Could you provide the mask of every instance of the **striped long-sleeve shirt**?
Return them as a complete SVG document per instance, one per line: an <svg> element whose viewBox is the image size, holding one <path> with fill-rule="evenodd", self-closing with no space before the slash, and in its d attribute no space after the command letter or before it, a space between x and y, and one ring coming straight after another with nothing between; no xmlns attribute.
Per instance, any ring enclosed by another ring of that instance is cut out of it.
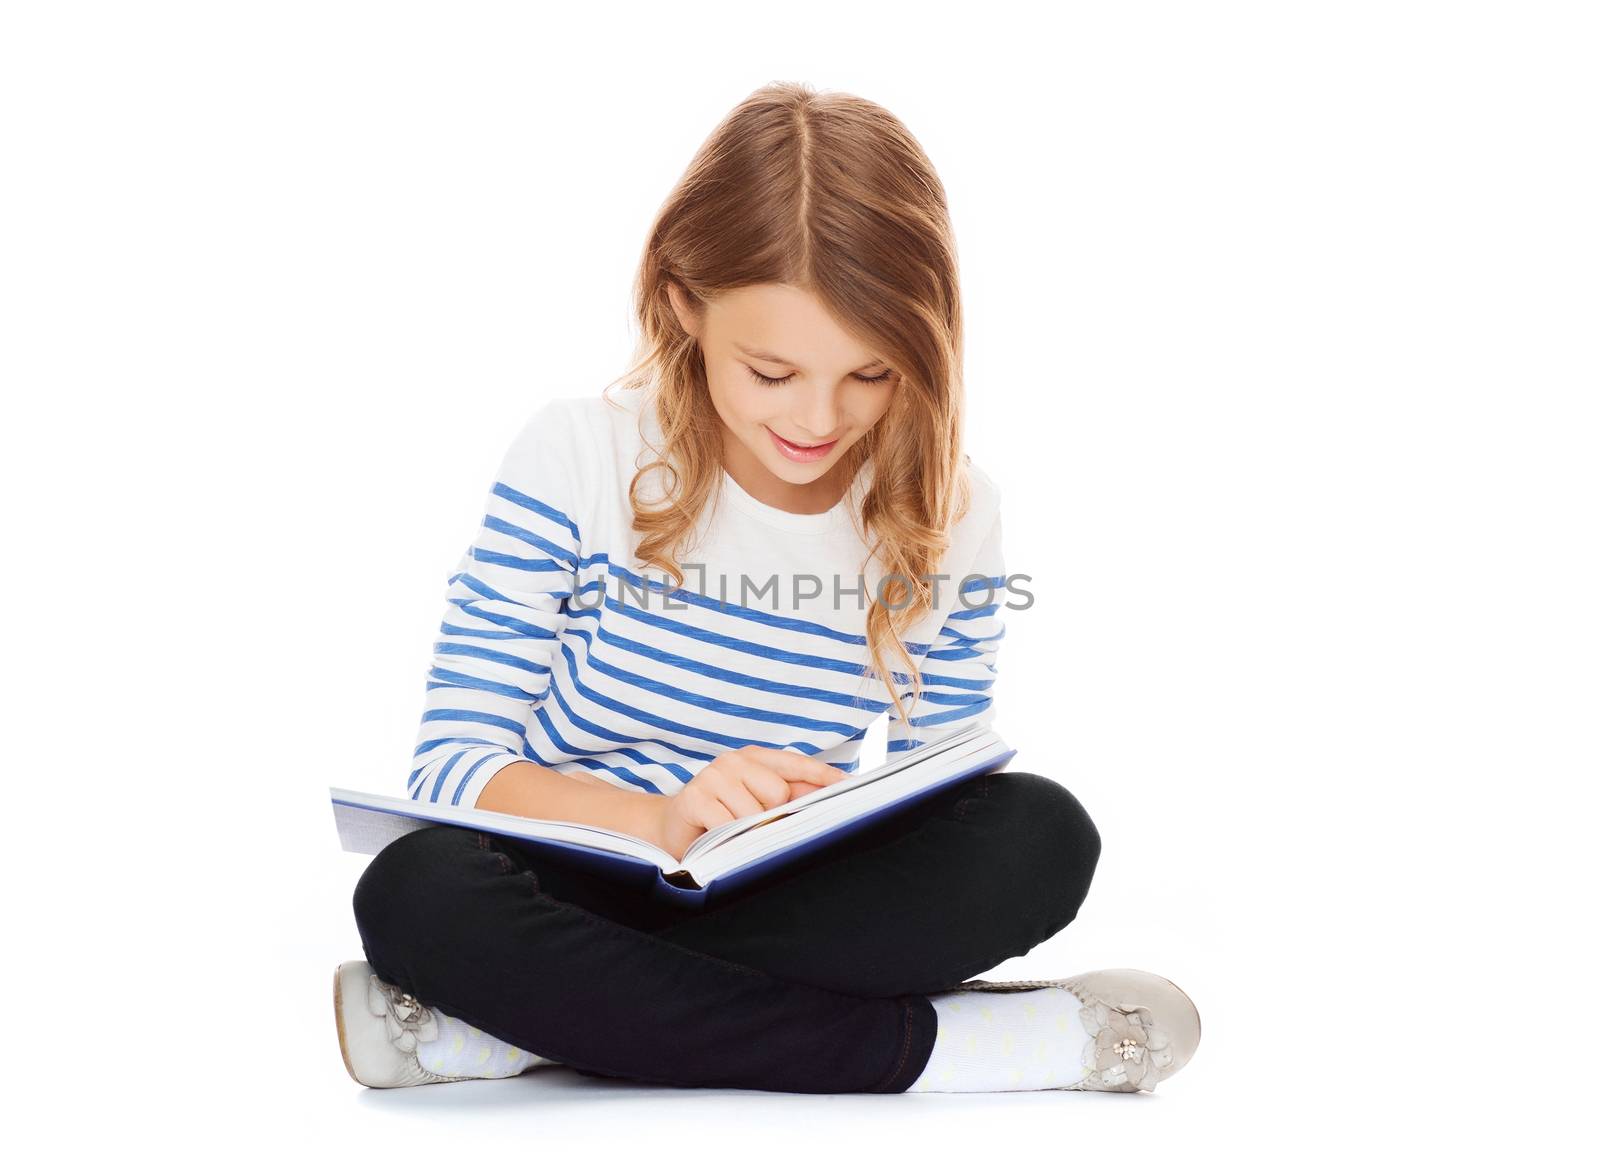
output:
<svg viewBox="0 0 1600 1175"><path fill-rule="evenodd" d="M998 489L971 461L971 506L954 527L932 611L905 636L923 674L923 695L908 724L894 712L886 684L872 676L865 632L867 607L883 573L862 542L854 516L874 468L869 459L845 499L825 514L790 514L753 498L727 472L681 560L685 582L668 594L666 571L636 561L627 486L661 438L647 389L625 389L610 396L555 399L532 414L502 459L475 536L448 580L446 607L426 680L425 703L407 792L414 799L471 807L496 771L517 760L591 774L624 788L672 795L721 753L749 745L791 748L849 771L858 767L865 730L888 711L887 751L895 754L964 725L994 723L996 662L1006 606ZM909 706L909 679L891 652L887 664ZM659 470L644 482L647 502L659 494Z"/></svg>

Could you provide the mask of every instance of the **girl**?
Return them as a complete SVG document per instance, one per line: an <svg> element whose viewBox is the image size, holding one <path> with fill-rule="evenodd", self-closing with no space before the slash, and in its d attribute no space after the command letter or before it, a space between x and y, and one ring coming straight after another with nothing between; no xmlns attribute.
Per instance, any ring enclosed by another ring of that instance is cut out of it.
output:
<svg viewBox="0 0 1600 1175"><path fill-rule="evenodd" d="M532 415L503 460L475 540L452 575L408 790L416 800L616 827L680 853L703 831L832 783L857 767L867 726L887 712L890 755L967 724L994 722L993 682L1007 596L997 487L962 454L962 335L955 248L940 180L909 131L883 109L853 97L785 83L757 90L710 137L655 220L636 284L642 343L619 396L556 399ZM394 840L373 858L355 887L354 910L366 958L335 970L335 1007L341 1050L352 1078L375 1088L513 1075L543 1064L663 1084L827 1093L1044 1089L1147 1090L1184 1066L1200 1039L1196 1009L1170 981L1132 969L1007 984L966 979L1049 939L1075 918L1100 855L1097 828L1066 788L1038 774L995 771L933 796L726 901L692 913L574 868L553 850L452 825L430 825Z"/></svg>

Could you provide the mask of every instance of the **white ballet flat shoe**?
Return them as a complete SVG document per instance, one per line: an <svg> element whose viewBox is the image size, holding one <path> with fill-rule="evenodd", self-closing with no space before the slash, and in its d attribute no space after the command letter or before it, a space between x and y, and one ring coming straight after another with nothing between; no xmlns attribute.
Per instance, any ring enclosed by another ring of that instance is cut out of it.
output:
<svg viewBox="0 0 1600 1175"><path fill-rule="evenodd" d="M371 1088L395 1088L471 1078L442 1076L424 1069L415 1056L418 1042L437 1038L438 1024L432 1010L377 977L366 961L349 961L335 968L334 1003L340 1048L347 1071L355 1081Z"/></svg>
<svg viewBox="0 0 1600 1175"><path fill-rule="evenodd" d="M444 1075L427 1070L417 1058L417 1044L438 1038L439 1023L433 1010L396 986L380 979L364 959L339 964L334 977L334 1005L340 1048L347 1071L355 1081L371 1088L393 1088L454 1081L482 1079L472 1075ZM526 1068L555 1063L542 1058L533 1057Z"/></svg>
<svg viewBox="0 0 1600 1175"><path fill-rule="evenodd" d="M1111 969L1088 972L1061 980L986 981L973 979L946 990L1030 990L1049 986L1064 987L1082 1003L1080 1019L1091 1038L1084 1048L1082 1079L1061 1089L1132 1093L1155 1088L1158 1083L1170 1079L1190 1061L1200 1041L1201 1025L1198 1010L1186 994L1171 981L1149 972L1131 969Z"/></svg>

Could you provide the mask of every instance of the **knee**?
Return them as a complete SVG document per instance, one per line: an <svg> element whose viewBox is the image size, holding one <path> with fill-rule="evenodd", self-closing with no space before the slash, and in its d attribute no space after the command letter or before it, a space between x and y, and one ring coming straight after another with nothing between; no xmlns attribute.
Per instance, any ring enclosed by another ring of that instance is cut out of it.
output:
<svg viewBox="0 0 1600 1175"><path fill-rule="evenodd" d="M478 848L478 833L455 825L429 825L397 837L377 853L362 872L353 893L353 909L360 936L370 955L375 951L392 960L406 932L415 933L418 923L431 921L435 912L459 906L452 894L457 882L466 875L462 867L462 855Z"/></svg>
<svg viewBox="0 0 1600 1175"><path fill-rule="evenodd" d="M1025 772L1007 772L990 776L992 789L999 789L1013 825L1012 841L1029 875L1055 902L1058 924L1064 926L1073 919L1088 892L1101 852L1101 837L1092 819L1077 798L1064 786L1042 775Z"/></svg>

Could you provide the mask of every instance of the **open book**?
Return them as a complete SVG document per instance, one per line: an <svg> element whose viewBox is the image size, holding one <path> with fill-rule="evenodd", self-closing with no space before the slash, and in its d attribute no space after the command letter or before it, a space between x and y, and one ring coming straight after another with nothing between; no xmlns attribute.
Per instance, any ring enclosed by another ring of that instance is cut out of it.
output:
<svg viewBox="0 0 1600 1175"><path fill-rule="evenodd" d="M331 787L330 792L342 849L373 855L397 837L430 824L451 824L539 844L577 864L618 879L651 887L669 901L694 906L736 891L775 868L800 859L841 838L868 827L928 795L1003 766L1015 753L992 727L970 727L890 758L877 768L845 777L780 805L710 828L690 845L680 861L660 846L618 831L567 821L532 819L486 809L470 808Z"/></svg>

